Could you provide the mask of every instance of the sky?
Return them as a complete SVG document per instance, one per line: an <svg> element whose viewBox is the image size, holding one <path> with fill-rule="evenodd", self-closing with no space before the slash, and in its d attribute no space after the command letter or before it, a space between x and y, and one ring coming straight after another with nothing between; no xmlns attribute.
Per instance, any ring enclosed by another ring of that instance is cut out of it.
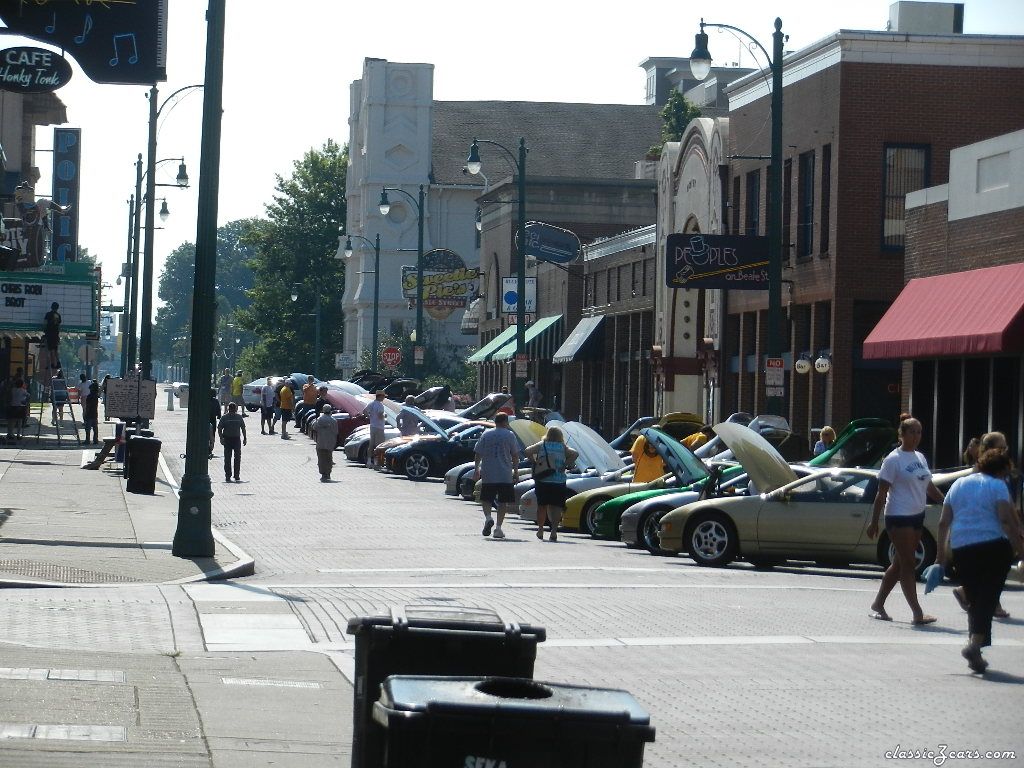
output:
<svg viewBox="0 0 1024 768"><path fill-rule="evenodd" d="M591 2L521 0L501 17L494 4L450 0L434 4L417 0L359 3L342 0L227 0L219 223L262 215L273 198L276 174L288 177L296 160L331 139L344 144L348 139L349 84L360 77L364 57L434 64L435 100L510 100L641 104L646 81L640 62L652 56L689 56L702 13L706 20L741 27L770 50L774 18L781 16L789 50L798 50L840 29L883 30L889 17L889 0L864 0L851 4L801 0L725 0L713 6L657 0L609 5L599 12ZM79 243L102 261L104 280L114 284L127 250L128 198L134 192L136 156L147 149L148 87L93 84L74 63L71 82L56 93L67 106L68 126L82 128L82 165ZM155 236L156 276L168 254L183 242L195 242L203 90L194 88L171 101L161 111L157 159L184 157L192 180L190 189L158 188L157 197L166 197L171 216ZM161 102L178 88L204 81L206 0L169 0L167 81L158 85ZM965 0L964 32L984 34L1024 34L1024 0ZM709 48L716 61L755 66L755 58L731 35L710 30ZM50 153L39 152L35 162L42 172L36 195L50 194ZM157 183L172 184L179 164L167 161L157 169ZM52 149L52 127L37 131L37 149ZM35 43L11 36L2 47Z"/></svg>

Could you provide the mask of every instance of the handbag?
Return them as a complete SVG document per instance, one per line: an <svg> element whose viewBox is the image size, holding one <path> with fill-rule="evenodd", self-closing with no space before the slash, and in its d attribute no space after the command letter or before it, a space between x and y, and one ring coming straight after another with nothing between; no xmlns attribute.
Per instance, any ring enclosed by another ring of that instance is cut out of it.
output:
<svg viewBox="0 0 1024 768"><path fill-rule="evenodd" d="M547 469L542 469L533 473L533 479L536 481L543 481L555 475L556 471L550 464L550 460L545 449L545 461L547 465Z"/></svg>

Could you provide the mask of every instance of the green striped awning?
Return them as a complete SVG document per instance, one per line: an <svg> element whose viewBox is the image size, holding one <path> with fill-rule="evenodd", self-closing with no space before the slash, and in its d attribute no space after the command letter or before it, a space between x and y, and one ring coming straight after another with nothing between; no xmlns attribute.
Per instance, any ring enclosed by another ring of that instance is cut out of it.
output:
<svg viewBox="0 0 1024 768"><path fill-rule="evenodd" d="M538 320L525 331L525 338L526 350L532 359L549 359L557 345L556 340L556 335L560 327L561 315L538 318ZM513 360L516 353L516 341L514 336L500 349L491 356L492 361ZM550 352L546 351L549 346L551 348Z"/></svg>
<svg viewBox="0 0 1024 768"><path fill-rule="evenodd" d="M488 361L493 353L501 349L511 339L515 339L516 329L516 325L511 325L483 346L476 352L468 358L466 362L472 364L480 364Z"/></svg>

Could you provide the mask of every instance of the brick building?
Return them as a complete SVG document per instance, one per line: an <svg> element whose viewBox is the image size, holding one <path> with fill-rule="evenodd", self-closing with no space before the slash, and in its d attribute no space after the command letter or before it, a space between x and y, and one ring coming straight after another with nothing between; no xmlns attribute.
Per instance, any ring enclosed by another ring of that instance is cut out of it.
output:
<svg viewBox="0 0 1024 768"><path fill-rule="evenodd" d="M898 361L863 357L861 344L903 287L905 239L904 203L907 194L948 180L951 149L1021 127L1024 118L1024 38L961 34L950 28L946 34L920 34L897 27L887 32L841 31L784 58L783 301L789 340L785 354L787 415L798 434L828 422L840 427L856 416L897 417L901 404L901 369ZM763 350L766 338L767 294L753 292L730 292L723 327L722 411L764 409ZM738 81L730 91L730 155L769 154L770 90L760 73ZM766 235L768 160L735 159L730 166L727 183L729 233ZM832 357L832 371L826 375L792 373L793 360L805 354L813 358L824 352Z"/></svg>
<svg viewBox="0 0 1024 768"><path fill-rule="evenodd" d="M938 467L956 464L968 439L994 429L1005 432L1016 457L1024 450L1024 257L1024 129L953 150L949 155L949 182L908 194L906 204L906 287L865 341L864 358L902 361L902 406L920 419L925 427L924 450Z"/></svg>

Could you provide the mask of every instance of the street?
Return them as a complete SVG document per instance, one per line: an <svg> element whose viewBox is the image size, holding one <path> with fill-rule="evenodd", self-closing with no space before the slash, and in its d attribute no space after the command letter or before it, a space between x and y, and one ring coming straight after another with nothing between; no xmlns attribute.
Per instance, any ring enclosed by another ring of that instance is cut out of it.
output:
<svg viewBox="0 0 1024 768"><path fill-rule="evenodd" d="M111 585L82 589L6 589L0 609L0 683L6 691L0 712L0 765L347 765L351 728L352 638L344 633L348 618L411 604L461 604L492 608L505 619L547 628L547 641L538 647L536 679L626 689L649 711L658 738L645 751L646 766L882 766L894 750L1024 751L1018 708L1024 676L1024 591L1012 585L1002 599L1012 618L995 624L990 673L972 677L960 655L967 621L946 585L921 600L940 622L916 629L898 590L889 601L891 624L867 618L880 570L791 567L759 572L742 563L721 570L696 567L689 558L659 558L570 532L543 543L516 517L505 522L506 540L482 539L480 507L444 495L441 481L415 483L348 464L338 450L333 483L320 484L312 442L300 433L287 440L259 434L259 418L249 417L240 484L221 482L220 450L211 465L215 527L256 560L256 575L227 582L184 585ZM17 723L46 723L42 712L53 703L29 673L32 669L141 672L145 682L132 695L108 679L104 697L80 679L67 705L96 726L126 728L116 750L95 734L85 753L61 752L58 743L19 738ZM187 410L159 411L155 428L174 479L181 479ZM160 720L136 719L155 700Z"/></svg>

